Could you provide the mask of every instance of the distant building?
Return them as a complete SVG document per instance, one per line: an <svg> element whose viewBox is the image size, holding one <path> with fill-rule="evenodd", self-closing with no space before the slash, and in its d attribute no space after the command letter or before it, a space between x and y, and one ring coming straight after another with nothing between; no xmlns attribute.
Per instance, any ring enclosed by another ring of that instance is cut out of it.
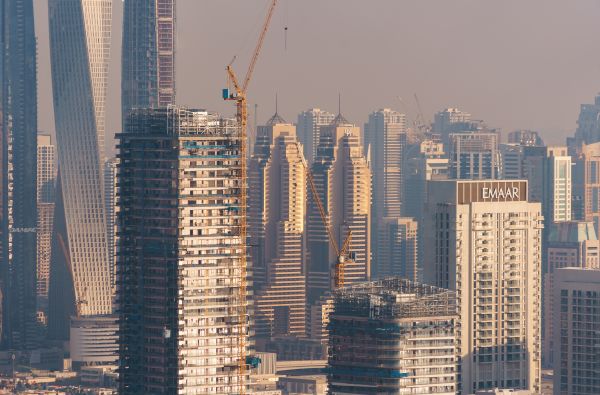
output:
<svg viewBox="0 0 600 395"><path fill-rule="evenodd" d="M591 144L584 144L579 147L578 155L574 159L574 164L572 178L573 195L572 199L573 205L573 219L593 222L597 235L600 230L600 142Z"/></svg>
<svg viewBox="0 0 600 395"><path fill-rule="evenodd" d="M36 170L37 118L37 47L34 22L34 1L29 0L2 1L0 47L0 150L1 154L0 173L0 288L1 293L0 348L20 351L35 348L39 339L36 333L36 296L37 292L36 265L37 225Z"/></svg>
<svg viewBox="0 0 600 395"><path fill-rule="evenodd" d="M480 131L475 132L457 133L450 134L450 178L457 179L477 180L482 179L494 179L498 177L499 163L498 141L499 136L496 132Z"/></svg>
<svg viewBox="0 0 600 395"><path fill-rule="evenodd" d="M259 127L254 153L250 159L248 172L249 182L249 201L248 218L250 233L250 250L253 261L255 297L254 301L255 313L255 329L258 347L275 336L304 336L306 332L306 285L304 264L305 252L305 229L307 178L302 146L296 139L296 128L275 114L265 125Z"/></svg>
<svg viewBox="0 0 600 395"><path fill-rule="evenodd" d="M593 395L600 394L600 329L598 323L600 300L600 269L561 268L555 271L554 304L554 328L561 328L554 331L554 353L556 362L554 372L554 394L563 395Z"/></svg>
<svg viewBox="0 0 600 395"><path fill-rule="evenodd" d="M432 129L432 133L439 135L446 146L448 146L450 140L449 137L451 133L463 132L472 130L471 114L463 112L456 108L448 108L439 112L434 115L434 121Z"/></svg>
<svg viewBox="0 0 600 395"><path fill-rule="evenodd" d="M455 328L457 324L456 296L454 292L397 278L387 278L379 281L356 285L336 291L334 295L335 308L330 317L329 332L328 393L332 395L343 394L421 393L456 394L457 358L455 338Z"/></svg>
<svg viewBox="0 0 600 395"><path fill-rule="evenodd" d="M554 294L555 274L557 269L565 267L590 268L600 269L600 244L592 222L563 222L557 224L551 229L546 247L547 251L547 271L543 279L543 288L544 292L542 338L543 343L542 350L543 363L550 368L556 362L553 357L553 351L554 331L559 329L553 327L553 316Z"/></svg>
<svg viewBox="0 0 600 395"><path fill-rule="evenodd" d="M196 393L238 393L247 391L250 360L248 353L253 344L249 332L250 310L247 287L250 280L247 265L243 223L240 216L244 215L241 172L242 160L239 128L235 120L222 118L213 113L170 107L166 109L141 109L130 113L124 133L120 135L119 171L119 208L118 227L120 231L117 259L118 266L119 342L119 394Z"/></svg>
<svg viewBox="0 0 600 395"><path fill-rule="evenodd" d="M105 158L105 119L112 10L112 0L80 1L48 0L50 53L53 89L58 169L56 207L54 220L49 297L48 336L54 341L69 341L71 317L79 315L85 317L111 315L113 306L110 270L108 255L102 166Z"/></svg>
<svg viewBox="0 0 600 395"><path fill-rule="evenodd" d="M397 221L402 215L402 209L404 186L403 166L407 135L405 115L389 109L383 109L369 114L369 119L364 128L364 144L365 154L368 158L372 174L371 244L373 248L372 271L374 279L392 274L385 268L393 265L390 261L392 257L385 253L386 243L395 237L390 232L394 230L387 223Z"/></svg>
<svg viewBox="0 0 600 395"><path fill-rule="evenodd" d="M70 355L74 369L78 370L86 366L108 366L117 364L118 360L118 324L116 316L97 316L95 317L88 317L74 318L71 324L70 333L71 344Z"/></svg>
<svg viewBox="0 0 600 395"><path fill-rule="evenodd" d="M541 370L540 364L541 264L541 249L543 222L540 204L528 201L527 181L461 181L430 181L423 228L424 242L427 247L424 252L424 283L457 291L460 325L457 335L461 367L459 392L467 394L486 389L501 388L523 389L538 393L540 388Z"/></svg>
<svg viewBox="0 0 600 395"><path fill-rule="evenodd" d="M378 226L380 230L380 236L377 256L380 256L380 264L378 268L378 277L399 276L416 282L420 278L418 264L419 251L418 242L418 223L415 219L406 217L394 218L387 217L380 220Z"/></svg>
<svg viewBox="0 0 600 395"><path fill-rule="evenodd" d="M42 313L44 321L47 315L51 252L53 220L55 205L56 159L56 149L51 140L51 136L39 134L37 145L37 202L38 211L37 234L37 294L38 314Z"/></svg>
<svg viewBox="0 0 600 395"><path fill-rule="evenodd" d="M575 134L575 138L578 144L584 143L589 144L600 142L600 95L595 97L594 104L582 104L581 107L579 117L577 122L578 126Z"/></svg>
<svg viewBox="0 0 600 395"><path fill-rule="evenodd" d="M500 164L499 179L524 179L523 162L523 152L524 150L522 145L514 143L507 144L500 144L499 148Z"/></svg>
<svg viewBox="0 0 600 395"><path fill-rule="evenodd" d="M319 145L320 137L320 127L329 125L335 119L335 114L317 108L313 108L299 114L297 122L297 135L304 148L304 155L309 164L312 164L317 154L317 146Z"/></svg>
<svg viewBox="0 0 600 395"><path fill-rule="evenodd" d="M405 170L403 215L414 218L420 223L422 219L424 205L427 198L427 181L448 179L449 173L449 161L444 151L443 144L440 142L432 140L423 140L418 148L418 152L412 155L404 162Z"/></svg>
<svg viewBox="0 0 600 395"><path fill-rule="evenodd" d="M175 104L175 52L176 30L175 22L176 0L125 0L123 6L122 62L121 67L122 77L121 90L123 126L130 110L136 108L149 108L166 107L171 104Z"/></svg>
<svg viewBox="0 0 600 395"><path fill-rule="evenodd" d="M544 146L544 142L536 131L526 130L516 130L508 134L508 144L515 144L523 146Z"/></svg>
<svg viewBox="0 0 600 395"><path fill-rule="evenodd" d="M321 134L317 154L311 168L318 193L338 244L341 246L349 231L353 231L348 250L355 259L345 265L344 276L346 286L369 280L371 273L370 216L371 210L371 173L361 145L359 128L345 120L340 113L330 125L321 128ZM313 196L309 193L307 222L308 272L307 294L309 306L317 302L323 295L332 290L334 277L334 266L337 259L334 249L330 244L325 227Z"/></svg>

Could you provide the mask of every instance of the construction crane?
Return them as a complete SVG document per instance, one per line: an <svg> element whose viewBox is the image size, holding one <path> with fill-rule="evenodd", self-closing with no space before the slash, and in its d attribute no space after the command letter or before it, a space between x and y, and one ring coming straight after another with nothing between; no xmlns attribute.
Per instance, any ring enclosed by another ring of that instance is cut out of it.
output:
<svg viewBox="0 0 600 395"><path fill-rule="evenodd" d="M334 287L336 290L345 286L345 267L347 263L352 261L353 259L349 250L352 235L352 231L349 229L341 248L339 247L332 228L317 190L312 173L305 159L301 153L297 144L296 146L298 153L306 172L308 181L315 203L316 204L322 221L328 235L329 241L335 252L336 256L336 260L334 272Z"/></svg>
<svg viewBox="0 0 600 395"><path fill-rule="evenodd" d="M230 92L229 87L223 90L223 99L236 102L236 116L240 133L240 173L242 185L240 195L240 235L241 245L240 302L238 321L238 347L240 355L238 361L238 380L241 394L245 393L244 378L248 364L255 365L255 360L246 356L246 341L245 324L246 320L247 266L247 221L246 217L247 203L247 194L246 190L247 180L247 126L248 122L247 89L259 56L278 0L272 0L269 8L256 46L246 73L245 78L241 86L232 67L235 56L226 69L228 76L228 84L233 86L233 92Z"/></svg>

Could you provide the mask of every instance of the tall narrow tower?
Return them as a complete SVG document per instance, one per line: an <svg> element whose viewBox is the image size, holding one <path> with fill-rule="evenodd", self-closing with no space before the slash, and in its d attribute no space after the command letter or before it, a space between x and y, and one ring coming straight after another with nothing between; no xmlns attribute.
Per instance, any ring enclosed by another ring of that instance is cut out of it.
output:
<svg viewBox="0 0 600 395"><path fill-rule="evenodd" d="M105 109L111 19L111 0L49 0L49 21L53 90L59 172L52 252L50 290L49 335L55 339L68 340L70 316L76 315L85 316L105 315L112 313L110 275L107 246L102 171L101 164L104 157Z"/></svg>
<svg viewBox="0 0 600 395"><path fill-rule="evenodd" d="M167 109L144 109L130 112L125 132L120 135L119 202L118 294L120 309L120 361L119 394L243 394L248 380L247 369L242 368L246 361L246 348L250 346L244 272L241 206L242 197L241 158L241 144L237 122L205 111L171 108Z"/></svg>
<svg viewBox="0 0 600 395"><path fill-rule="evenodd" d="M360 142L359 128L345 120L340 113L330 125L321 128L320 140L312 170L316 188L339 245L344 241L349 231L353 231L349 247L350 254L355 254L354 262L346 264L344 276L346 285L367 281L370 277L370 216L371 194L371 173ZM307 295L309 304L314 304L327 292L332 291L333 283L334 265L337 259L336 254L329 242L326 230L313 197L309 193L307 222L308 240L308 280Z"/></svg>
<svg viewBox="0 0 600 395"><path fill-rule="evenodd" d="M37 221L36 196L37 116L36 44L34 30L33 0L1 0L0 5L0 52L0 75L2 83L0 116L1 120L0 169L2 209L0 225L1 249L0 273L3 302L2 307L2 345L14 349L23 349L35 347L36 280L36 225Z"/></svg>
<svg viewBox="0 0 600 395"><path fill-rule="evenodd" d="M249 218L255 289L255 327L257 342L270 340L273 336L283 335L301 336L305 334L306 298L304 260L305 237L306 189L306 172L303 162L302 146L297 142L295 126L287 123L276 114L265 125L258 128L258 136L254 153L249 164Z"/></svg>
<svg viewBox="0 0 600 395"><path fill-rule="evenodd" d="M175 103L175 0L124 0L122 56L122 116L124 121L129 111L134 108L151 108L164 107Z"/></svg>

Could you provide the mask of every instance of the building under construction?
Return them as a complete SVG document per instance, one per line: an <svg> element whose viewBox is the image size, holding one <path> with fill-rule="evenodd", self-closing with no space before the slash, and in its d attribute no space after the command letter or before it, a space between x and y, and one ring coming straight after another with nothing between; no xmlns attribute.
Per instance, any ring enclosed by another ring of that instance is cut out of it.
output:
<svg viewBox="0 0 600 395"><path fill-rule="evenodd" d="M118 297L120 308L120 394L199 394L208 393L237 394L246 392L248 383L247 351L250 346L248 335L249 310L246 295L247 278L244 241L242 235L245 231L241 203L244 187L241 174L242 160L238 122L201 110L171 108L133 110L128 117L125 132L119 136L118 195L119 200Z"/></svg>
<svg viewBox="0 0 600 395"><path fill-rule="evenodd" d="M334 293L334 310L330 316L329 331L329 367L328 372L329 394L456 394L457 355L455 344L455 326L458 318L455 292L398 278L387 278L382 280L360 284L341 289Z"/></svg>

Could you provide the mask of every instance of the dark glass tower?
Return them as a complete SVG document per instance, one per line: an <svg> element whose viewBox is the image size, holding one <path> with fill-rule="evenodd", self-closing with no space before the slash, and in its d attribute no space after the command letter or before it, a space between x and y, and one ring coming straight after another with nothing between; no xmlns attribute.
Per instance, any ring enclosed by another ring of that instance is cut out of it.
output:
<svg viewBox="0 0 600 395"><path fill-rule="evenodd" d="M3 300L2 307L2 346L12 349L28 349L36 346L36 232L37 220L36 197L37 118L36 44L32 0L0 0L1 53L0 72L2 79L1 104L1 159L0 170L2 208L0 226L1 263L0 274Z"/></svg>
<svg viewBox="0 0 600 395"><path fill-rule="evenodd" d="M132 108L149 108L164 107L175 103L175 0L125 0L124 5L122 56L122 116L124 121Z"/></svg>

